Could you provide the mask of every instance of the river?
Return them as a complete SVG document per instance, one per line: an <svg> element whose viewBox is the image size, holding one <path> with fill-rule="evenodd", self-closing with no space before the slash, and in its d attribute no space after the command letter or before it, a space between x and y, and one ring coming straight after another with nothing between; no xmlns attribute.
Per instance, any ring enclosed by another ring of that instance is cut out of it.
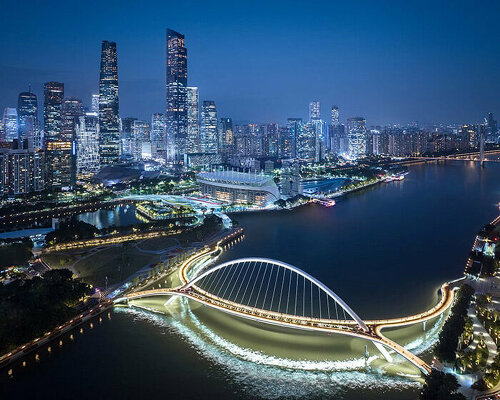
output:
<svg viewBox="0 0 500 400"><path fill-rule="evenodd" d="M411 370L400 367L395 372L376 364L363 366L364 345L359 341L258 326L183 301L167 316L131 309L118 308L91 329L87 326L71 340L64 338L62 349L42 354L38 363L30 361L24 369L18 368L3 390L6 398L201 398L205 399L272 398L399 399L415 399L420 383ZM470 161L414 166L404 181L381 184L340 198L336 206L328 208L317 205L306 206L292 211L240 214L233 217L245 230L245 239L221 255L220 261L249 256L260 256L284 261L306 270L336 292L363 318L393 317L422 311L436 302L438 289L442 282L461 276L474 237L478 230L497 215L500 198L500 163L490 163L483 170ZM429 345L435 339L439 322L422 334L422 326L393 334L424 358L429 358ZM98 219L103 226L111 224L103 213ZM370 358L377 352L369 347Z"/></svg>

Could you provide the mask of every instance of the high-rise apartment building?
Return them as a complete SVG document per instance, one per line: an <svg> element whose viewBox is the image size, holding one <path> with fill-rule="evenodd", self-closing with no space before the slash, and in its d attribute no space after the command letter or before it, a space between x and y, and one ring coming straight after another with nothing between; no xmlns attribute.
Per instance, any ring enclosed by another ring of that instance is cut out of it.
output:
<svg viewBox="0 0 500 400"><path fill-rule="evenodd" d="M100 168L99 151L99 121L98 117L94 111L78 117L75 129L76 133L76 156L77 174L79 175L83 174L84 175L98 172Z"/></svg>
<svg viewBox="0 0 500 400"><path fill-rule="evenodd" d="M356 158L364 156L366 153L366 122L364 118L358 117L354 117L352 118L348 118L347 123L348 154L352 158Z"/></svg>
<svg viewBox="0 0 500 400"><path fill-rule="evenodd" d="M188 111L187 109L188 127L188 153L196 153L201 152L201 139L200 132L199 109L199 92L197 87L187 87L187 103Z"/></svg>
<svg viewBox="0 0 500 400"><path fill-rule="evenodd" d="M167 28L166 37L166 113L168 145L168 158L179 163L183 160L183 155L188 152L188 120L187 111L188 107L187 102L187 50L185 46L184 35Z"/></svg>
<svg viewBox="0 0 500 400"><path fill-rule="evenodd" d="M217 120L217 113L216 109L215 102L211 100L205 100L202 105L201 112L201 129L202 147L202 151L206 153L216 153L218 150Z"/></svg>
<svg viewBox="0 0 500 400"><path fill-rule="evenodd" d="M320 106L320 102L318 101L313 101L309 103L309 120L310 122L321 119Z"/></svg>
<svg viewBox="0 0 500 400"><path fill-rule="evenodd" d="M120 159L120 148L119 109L118 77L117 60L117 50L115 42L103 41L101 51L99 94L99 125L100 131L99 144L100 164L103 166L117 163Z"/></svg>
<svg viewBox="0 0 500 400"><path fill-rule="evenodd" d="M44 159L42 151L32 151L24 148L14 149L6 149L0 149L0 195L21 195L32 192L38 192L44 190L45 186L44 179Z"/></svg>
<svg viewBox="0 0 500 400"><path fill-rule="evenodd" d="M167 151L167 145L166 122L166 118L165 114L161 113L156 113L152 115L151 132L151 141L152 151L153 155L162 155L164 159Z"/></svg>

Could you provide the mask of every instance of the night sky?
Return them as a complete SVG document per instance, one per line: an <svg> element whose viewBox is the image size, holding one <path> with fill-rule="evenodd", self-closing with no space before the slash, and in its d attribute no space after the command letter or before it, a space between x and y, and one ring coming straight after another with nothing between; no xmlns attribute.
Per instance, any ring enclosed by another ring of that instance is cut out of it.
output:
<svg viewBox="0 0 500 400"><path fill-rule="evenodd" d="M27 89L30 82L42 108L43 82L54 80L64 82L66 95L82 98L88 106L91 93L97 93L101 40L117 41L121 117L132 116L149 119L153 112L165 112L165 31L167 27L185 34L188 51L188 84L200 87L200 100L209 99L216 101L219 117L228 116L237 121L283 123L287 117L307 117L308 101L321 100L323 118L329 119L329 109L334 104L339 105L342 121L351 116L365 116L368 124L405 123L416 121L427 123L480 122L490 110L500 119L500 1L297 1L146 1L107 0L27 1L0 0L0 107L17 107L17 94Z"/></svg>

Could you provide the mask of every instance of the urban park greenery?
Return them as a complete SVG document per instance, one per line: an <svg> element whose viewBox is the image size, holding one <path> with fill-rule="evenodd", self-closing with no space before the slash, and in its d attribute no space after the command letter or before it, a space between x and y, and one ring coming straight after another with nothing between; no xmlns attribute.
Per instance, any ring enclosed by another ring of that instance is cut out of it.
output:
<svg viewBox="0 0 500 400"><path fill-rule="evenodd" d="M48 271L42 276L24 280L18 279L6 285L0 285L0 355L14 348L38 337L70 319L78 313L78 306L83 298L91 293L91 287L77 279L72 279L72 272L66 269Z"/></svg>
<svg viewBox="0 0 500 400"><path fill-rule="evenodd" d="M434 351L435 355L442 361L452 363L456 361L456 352L458 347L459 339L463 332L466 324L467 317L467 313L474 290L470 285L463 284L458 291L456 295L456 299L449 316L440 332L438 341Z"/></svg>

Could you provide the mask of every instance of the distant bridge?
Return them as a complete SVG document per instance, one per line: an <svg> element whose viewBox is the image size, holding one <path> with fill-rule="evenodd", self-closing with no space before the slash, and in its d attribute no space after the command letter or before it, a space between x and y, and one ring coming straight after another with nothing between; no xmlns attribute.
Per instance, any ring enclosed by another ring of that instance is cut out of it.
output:
<svg viewBox="0 0 500 400"><path fill-rule="evenodd" d="M441 287L442 296L438 304L425 312L411 316L392 319L363 321L338 295L318 280L299 268L283 262L264 258L243 258L227 262L208 268L193 278L187 277L191 267L210 254L218 250L218 246L214 249L206 249L187 260L181 267L179 273L182 285L175 288L146 290L129 294L114 301L118 303L141 298L170 295L184 297L229 314L259 322L296 329L340 334L369 340L374 343L387 361L391 362L392 358L386 348L393 350L402 356L426 374L432 370L430 366L405 348L384 336L381 332L384 328L405 326L427 321L440 315L449 307L453 300L453 290L446 284Z"/></svg>

